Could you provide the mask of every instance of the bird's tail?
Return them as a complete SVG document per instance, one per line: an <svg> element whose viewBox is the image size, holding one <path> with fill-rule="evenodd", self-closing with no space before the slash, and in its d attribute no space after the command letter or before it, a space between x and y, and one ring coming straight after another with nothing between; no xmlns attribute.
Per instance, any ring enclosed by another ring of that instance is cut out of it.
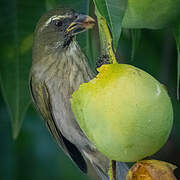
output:
<svg viewBox="0 0 180 180"><path fill-rule="evenodd" d="M117 162L116 163L116 180L126 180L126 175L128 171L129 168L128 167L126 164L127 163ZM109 178L108 173L106 173L99 168L94 164L96 170L98 174L101 179L102 180L109 180Z"/></svg>

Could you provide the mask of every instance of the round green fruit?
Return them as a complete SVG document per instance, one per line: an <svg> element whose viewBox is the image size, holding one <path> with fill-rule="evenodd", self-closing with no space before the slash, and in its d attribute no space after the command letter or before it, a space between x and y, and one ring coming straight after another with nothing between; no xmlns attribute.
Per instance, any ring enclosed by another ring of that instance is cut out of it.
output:
<svg viewBox="0 0 180 180"><path fill-rule="evenodd" d="M103 65L98 69L99 73L96 77L87 83L80 85L79 89L73 93L71 100L72 109L77 121L85 134L94 144L100 152L101 152L110 159L125 162L131 162L136 161L153 154L159 150L167 140L171 130L173 121L173 111L171 102L166 90L161 84L150 75L144 71L130 65L122 64L110 64L108 65Z"/></svg>
<svg viewBox="0 0 180 180"><path fill-rule="evenodd" d="M178 20L179 20L180 16L180 0L128 0L128 4L123 21L123 27L126 28L141 28L158 29L166 27L171 25Z"/></svg>

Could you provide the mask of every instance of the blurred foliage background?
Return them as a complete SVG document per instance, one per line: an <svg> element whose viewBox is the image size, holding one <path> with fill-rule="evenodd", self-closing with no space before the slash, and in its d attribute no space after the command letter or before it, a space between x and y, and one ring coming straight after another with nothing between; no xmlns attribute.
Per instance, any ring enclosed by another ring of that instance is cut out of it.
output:
<svg viewBox="0 0 180 180"><path fill-rule="evenodd" d="M75 9L79 12L91 14L94 18L94 10L92 2L81 0L76 1L72 0L33 0L29 1L17 0L0 0L0 27L1 31L0 38L0 86L1 84L0 98L0 180L21 180L25 179L30 180L42 179L47 180L70 180L72 179L85 180L90 178L82 174L78 168L68 159L58 147L50 135L39 115L34 109L31 103L28 90L28 75L31 63L31 51L33 36L33 31L38 20L47 10L59 5ZM177 75L177 55L175 42L171 28L160 30L141 30L141 39L132 42L132 31L128 30L123 30L121 38L118 46L117 55L119 62L132 64L146 71L152 75L166 86L173 103L174 111L174 126L170 138L164 147L152 157L172 163L180 167L180 145L179 141L180 137L180 104L176 97ZM78 40L83 50L89 58L89 63L92 68L95 68L95 63L100 51L98 37L98 30L96 26L95 28L78 36ZM134 42L135 44L135 54L132 62L132 48ZM178 168L175 172L176 176L180 178L180 171ZM96 179L93 172L90 172L91 179ZM12 140L17 137L18 133L20 134L16 140Z"/></svg>

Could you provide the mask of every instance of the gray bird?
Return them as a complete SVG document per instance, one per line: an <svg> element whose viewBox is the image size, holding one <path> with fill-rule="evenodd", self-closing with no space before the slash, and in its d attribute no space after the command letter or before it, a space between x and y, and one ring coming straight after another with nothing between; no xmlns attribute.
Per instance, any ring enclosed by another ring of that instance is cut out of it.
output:
<svg viewBox="0 0 180 180"><path fill-rule="evenodd" d="M88 159L99 175L104 180L108 180L107 172L109 167L109 160L97 150L95 146L89 141L80 128L71 110L70 99L73 92L79 88L80 84L87 82L92 79L95 75L88 66L85 56L81 50L75 38L75 35L93 27L95 21L87 15L79 14L73 10L61 8L57 8L46 13L40 20L37 25L35 32L32 58L33 58L30 74L30 89L33 101L35 105L41 114L49 130L61 148L84 173L88 172L86 159ZM120 162L116 164L116 168L117 180L124 180L128 169L125 164Z"/></svg>

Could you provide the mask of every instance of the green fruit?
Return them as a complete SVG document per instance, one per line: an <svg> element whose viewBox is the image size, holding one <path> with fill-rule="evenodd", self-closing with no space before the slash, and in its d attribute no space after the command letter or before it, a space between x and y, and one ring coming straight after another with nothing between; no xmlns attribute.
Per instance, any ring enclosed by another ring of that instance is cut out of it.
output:
<svg viewBox="0 0 180 180"><path fill-rule="evenodd" d="M128 4L123 21L123 27L126 28L141 28L158 29L163 28L169 26L179 19L180 17L180 0L128 0Z"/></svg>
<svg viewBox="0 0 180 180"><path fill-rule="evenodd" d="M87 83L82 84L78 90L73 93L71 101L72 109L79 124L86 136L94 143L98 150L111 159L124 162L132 162L153 154L159 150L166 141L171 131L173 120L173 111L171 102L166 90L160 83L147 73L133 66L124 64L111 64L107 65L103 65L98 69L99 73L95 78Z"/></svg>

